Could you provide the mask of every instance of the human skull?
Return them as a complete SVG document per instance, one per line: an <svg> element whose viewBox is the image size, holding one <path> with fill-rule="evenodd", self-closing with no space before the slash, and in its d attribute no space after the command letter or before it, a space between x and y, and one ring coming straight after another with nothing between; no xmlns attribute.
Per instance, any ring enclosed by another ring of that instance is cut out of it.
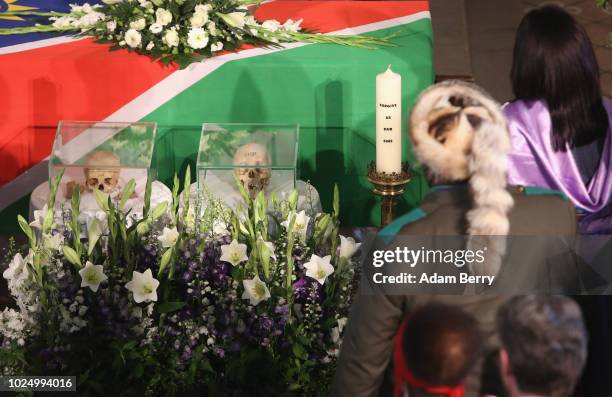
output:
<svg viewBox="0 0 612 397"><path fill-rule="evenodd" d="M96 189L106 193L110 193L116 188L119 181L120 168L120 160L118 156L111 151L105 150L98 150L93 152L87 157L86 162L87 167L84 171L86 180L86 187L91 193Z"/></svg>
<svg viewBox="0 0 612 397"><path fill-rule="evenodd" d="M271 169L263 167L253 167L256 166L269 166L271 163L270 157L267 150L263 145L255 143L250 143L240 146L237 150L234 156L233 162L235 166L250 166L248 167L241 167L235 168L235 174L249 193L252 199L270 183L271 175Z"/></svg>

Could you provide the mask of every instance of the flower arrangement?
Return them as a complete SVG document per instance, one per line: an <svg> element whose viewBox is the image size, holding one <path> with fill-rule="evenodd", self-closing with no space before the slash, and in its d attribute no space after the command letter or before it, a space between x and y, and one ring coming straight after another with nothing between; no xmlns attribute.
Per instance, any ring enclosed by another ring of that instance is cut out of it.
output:
<svg viewBox="0 0 612 397"><path fill-rule="evenodd" d="M195 212L189 201L190 171L186 171L183 193L179 194L179 180L175 177L172 202L149 208L150 186L148 182L143 217L132 217L123 207L135 184L129 183L116 203L97 190L95 198L106 217L91 219L86 226L79 223L79 189L74 190L71 215L60 222L55 221L54 198L62 174L53 181L47 210L31 224L19 216L19 223L29 240L29 247L20 252L12 245L3 274L17 307L0 311L0 375L76 375L79 394L128 395L324 395L328 389L358 273L353 257L360 246L352 239L338 235L339 198L336 187L332 213L310 214L297 210L297 191L281 202L273 196L269 203L261 193L253 200L239 183L246 210L238 214L210 197L206 208Z"/></svg>
<svg viewBox="0 0 612 397"><path fill-rule="evenodd" d="M248 6L258 2L238 0L104 0L102 5L71 5L70 13L25 11L10 12L11 15L48 17L52 24L39 24L29 27L0 29L0 34L12 34L38 32L74 32L79 35L96 37L96 42L111 44L111 50L125 49L147 55L165 64L176 62L181 68L210 57L224 50L233 51L245 44L261 47L279 47L280 43L303 42L330 43L368 48L390 44L389 39L356 35L330 36L304 31L300 26L302 21L287 20L283 23L272 19L259 23L253 15L253 8Z"/></svg>

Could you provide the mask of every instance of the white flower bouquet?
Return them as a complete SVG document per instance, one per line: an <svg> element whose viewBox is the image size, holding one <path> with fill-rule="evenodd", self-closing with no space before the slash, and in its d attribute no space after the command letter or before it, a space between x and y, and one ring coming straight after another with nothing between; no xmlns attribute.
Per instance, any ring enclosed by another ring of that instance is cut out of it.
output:
<svg viewBox="0 0 612 397"><path fill-rule="evenodd" d="M61 175L53 182L47 211L30 224L20 216L19 222L29 240L29 246L21 251L12 247L3 274L17 305L0 313L0 375L76 375L79 394L132 395L323 395L327 393L358 273L354 260L359 244L338 234L338 189L331 214L297 211L297 191L282 202L273 197L268 203L260 193L253 201L239 183L247 213L237 214L210 197L206 208L196 213L189 201L190 172L186 172L183 193L179 195L179 180L175 177L172 202L149 208L150 182L143 217L137 219L122 208L134 185L128 183L118 204L97 191L97 202L106 215L105 220L93 219L84 231L78 221L79 189L74 190L71 215L61 222L55 221L54 198Z"/></svg>
<svg viewBox="0 0 612 397"><path fill-rule="evenodd" d="M233 51L245 44L261 47L278 47L281 43L296 42L330 43L369 48L390 44L389 37L381 38L357 35L323 35L305 31L300 26L302 21L288 20L282 23L275 20L258 22L253 15L252 2L240 0L104 0L104 5L71 5L70 13L26 11L12 11L10 15L48 17L51 24L39 24L29 27L0 29L0 35L39 32L73 32L79 35L96 37L96 42L113 44L110 50L125 49L147 55L165 64L176 62L181 68L210 57L224 50Z"/></svg>

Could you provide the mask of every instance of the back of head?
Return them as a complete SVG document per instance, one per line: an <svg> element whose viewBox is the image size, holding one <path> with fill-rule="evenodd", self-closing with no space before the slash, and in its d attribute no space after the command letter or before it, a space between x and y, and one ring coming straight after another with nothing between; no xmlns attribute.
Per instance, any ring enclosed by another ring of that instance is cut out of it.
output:
<svg viewBox="0 0 612 397"><path fill-rule="evenodd" d="M497 325L503 348L507 353L511 370L517 385L521 392L546 396L559 397L570 396L575 386L586 361L587 336L580 309L573 299L562 296L553 296L533 295L512 298L498 310Z"/></svg>
<svg viewBox="0 0 612 397"><path fill-rule="evenodd" d="M603 105L599 80L599 68L592 44L586 32L569 13L557 6L545 6L533 10L526 14L518 28L514 50L511 77L514 94L517 99L526 100L544 100L549 108L553 130L552 142L554 150L566 150L566 145L577 146L589 143L606 134L608 126L607 114Z"/></svg>
<svg viewBox="0 0 612 397"><path fill-rule="evenodd" d="M441 388L450 388L461 387L464 381L478 359L483 348L481 334L475 319L458 307L435 303L431 303L418 309L407 318L403 326L401 337L401 354L405 365L405 369L409 374L406 382L417 390L433 392L439 392ZM422 386L427 385L430 389Z"/></svg>

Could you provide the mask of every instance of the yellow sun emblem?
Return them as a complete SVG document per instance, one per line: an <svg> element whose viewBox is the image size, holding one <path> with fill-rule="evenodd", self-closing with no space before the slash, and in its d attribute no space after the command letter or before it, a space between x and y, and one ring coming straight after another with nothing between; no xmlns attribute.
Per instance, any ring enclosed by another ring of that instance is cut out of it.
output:
<svg viewBox="0 0 612 397"><path fill-rule="evenodd" d="M20 17L15 15L4 15L4 12L11 12L31 10L36 9L36 7L25 6L17 4L18 0L0 0L0 20L24 20Z"/></svg>

